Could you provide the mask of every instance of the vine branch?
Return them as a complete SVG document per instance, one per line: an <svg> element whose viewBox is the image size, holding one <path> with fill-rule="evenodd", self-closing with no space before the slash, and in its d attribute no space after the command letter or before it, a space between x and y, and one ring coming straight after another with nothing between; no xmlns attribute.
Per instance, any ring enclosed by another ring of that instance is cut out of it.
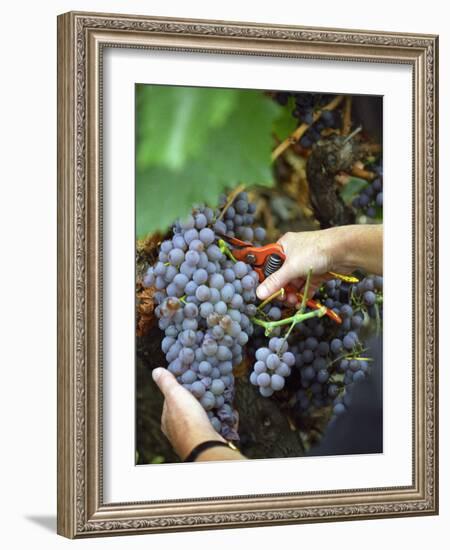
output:
<svg viewBox="0 0 450 550"><path fill-rule="evenodd" d="M324 111L329 111L333 110L338 107L344 98L342 95L339 95L321 109L316 111L313 115L313 121L311 125L309 124L303 123L289 136L283 141L273 150L272 155L272 162L276 160L282 153L292 145L298 142L304 134L310 127L313 124L319 119Z"/></svg>

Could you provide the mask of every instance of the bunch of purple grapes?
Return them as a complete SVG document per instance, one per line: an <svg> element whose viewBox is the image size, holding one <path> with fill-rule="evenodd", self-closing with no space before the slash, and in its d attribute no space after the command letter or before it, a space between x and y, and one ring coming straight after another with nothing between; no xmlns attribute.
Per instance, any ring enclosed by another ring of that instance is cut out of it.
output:
<svg viewBox="0 0 450 550"><path fill-rule="evenodd" d="M322 111L320 118L315 123L313 117L314 113L320 110L336 96L328 94L292 92L283 91L274 93L274 99L281 105L286 106L291 99L294 105L292 112L292 116L297 119L299 125L304 123L310 125L310 127L301 138L300 143L304 148L310 148L314 143L320 139L322 130L326 128L339 128L341 125L341 114L339 110L327 111Z"/></svg>
<svg viewBox="0 0 450 550"><path fill-rule="evenodd" d="M273 337L269 340L268 347L261 347L257 350L255 355L256 361L253 367L253 370L250 376L250 382L254 385L259 387L260 394L265 397L269 397L276 391L282 390L285 384L285 380L291 373L291 368L295 363L295 357L292 353L288 351L288 343L282 338Z"/></svg>
<svg viewBox="0 0 450 550"><path fill-rule="evenodd" d="M287 392L283 399L292 404L294 411L303 419L326 407L330 407L333 416L343 414L350 403L350 394L354 384L364 380L370 373L370 358L365 355L366 350L362 333L372 319L380 319L382 315L382 298L383 278L378 276L369 276L356 283L349 284L339 279L332 279L323 284L313 297L341 317L343 323L339 324L326 316L310 318L302 323L297 324L287 339L274 337L269 341L269 348L264 347L262 329L256 326L251 342L258 347L255 353L255 361L250 378L251 383L258 385L261 395L269 397L279 390ZM266 307L265 315L274 320L281 318L281 304ZM280 326L276 332L280 335ZM270 382L267 375L271 375Z"/></svg>
<svg viewBox="0 0 450 550"><path fill-rule="evenodd" d="M370 218L377 218L377 211L383 207L383 183L382 170L380 166L376 166L372 168L376 174L376 178L365 186L353 200L352 204L354 208L361 211Z"/></svg>
<svg viewBox="0 0 450 550"><path fill-rule="evenodd" d="M228 207L222 220L219 220L214 223L214 230L220 235L226 235L230 237L235 237L241 240L255 244L257 246L261 245L266 236L266 232L264 228L260 227L253 228L254 216L256 209L255 203L249 202L247 193L243 192L238 194L232 204ZM222 195L219 199L218 207L220 209L224 208L227 202L226 196Z"/></svg>
<svg viewBox="0 0 450 550"><path fill-rule="evenodd" d="M242 362L243 350L253 332L253 326L250 319L256 312L256 296L255 291L258 281L257 273L248 265L240 261L234 262L225 255L216 243L223 234L240 236L245 239L264 238L263 230L252 229L254 207L249 203L247 193L240 193L226 212L223 221L219 219L219 212L200 205L186 219L177 221L173 228L173 237L161 242L158 262L149 268L144 278L144 286L155 286L156 315L159 320L159 327L166 333L161 345L168 363L168 370L174 374L179 382L197 398L207 412L213 427L227 439L239 439L236 429L237 417L233 409L234 387L233 367ZM219 204L224 205L227 198L222 197Z"/></svg>

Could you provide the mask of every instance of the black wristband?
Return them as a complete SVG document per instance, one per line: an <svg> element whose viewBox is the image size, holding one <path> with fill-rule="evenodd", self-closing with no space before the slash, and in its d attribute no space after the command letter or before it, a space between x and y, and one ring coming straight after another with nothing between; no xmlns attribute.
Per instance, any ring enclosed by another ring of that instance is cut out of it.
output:
<svg viewBox="0 0 450 550"><path fill-rule="evenodd" d="M184 460L183 462L194 462L198 455L202 452L210 448L217 446L221 446L229 448L233 450L238 450L234 444L230 442L225 442L218 440L208 440L199 444L195 447L192 450Z"/></svg>

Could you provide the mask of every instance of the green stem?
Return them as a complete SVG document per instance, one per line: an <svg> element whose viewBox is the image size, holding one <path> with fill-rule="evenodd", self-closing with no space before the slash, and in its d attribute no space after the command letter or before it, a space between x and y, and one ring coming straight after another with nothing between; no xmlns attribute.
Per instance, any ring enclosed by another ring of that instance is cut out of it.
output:
<svg viewBox="0 0 450 550"><path fill-rule="evenodd" d="M228 245L223 239L219 239L218 241L218 245L221 252L227 256L235 263L238 261L236 259L233 255Z"/></svg>
<svg viewBox="0 0 450 550"><path fill-rule="evenodd" d="M305 312L304 311L306 307L307 298L309 290L311 275L312 277L312 268L310 268L308 272L304 289L303 294L302 301L300 309L301 312Z"/></svg>
<svg viewBox="0 0 450 550"><path fill-rule="evenodd" d="M288 330L283 339L283 341L280 347L280 349L278 353L278 355L281 355L281 349L282 349L284 344L287 340L294 327L296 324L295 320L294 320Z"/></svg>
<svg viewBox="0 0 450 550"><path fill-rule="evenodd" d="M261 310L262 309L271 301L279 296L283 296L284 294L284 288L282 288L264 300L257 308L257 310Z"/></svg>
<svg viewBox="0 0 450 550"><path fill-rule="evenodd" d="M330 366L339 361L343 359L358 359L358 357L355 357L355 354L360 354L366 351L368 351L368 348L362 348L361 350L357 351L351 351L336 358L329 363L329 367ZM369 358L365 358L364 360L370 360Z"/></svg>
<svg viewBox="0 0 450 550"><path fill-rule="evenodd" d="M322 307L319 309L315 310L305 313L298 311L295 315L276 321L264 321L255 317L251 319L253 323L263 327L266 329L266 332L271 332L274 328L292 323L294 325L298 324L308 319L316 317L322 317L326 312L326 307Z"/></svg>

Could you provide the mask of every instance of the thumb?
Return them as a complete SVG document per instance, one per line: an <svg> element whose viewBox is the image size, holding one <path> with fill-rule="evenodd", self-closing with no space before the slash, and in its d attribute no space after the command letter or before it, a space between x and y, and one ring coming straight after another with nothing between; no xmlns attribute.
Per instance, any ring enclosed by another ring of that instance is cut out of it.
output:
<svg viewBox="0 0 450 550"><path fill-rule="evenodd" d="M168 393L175 388L179 386L177 381L171 372L164 368L158 367L152 371L152 377L162 393L167 397Z"/></svg>
<svg viewBox="0 0 450 550"><path fill-rule="evenodd" d="M279 290L290 282L293 277L290 270L289 266L286 261L280 269L271 275L260 284L255 292L260 300L264 300Z"/></svg>

